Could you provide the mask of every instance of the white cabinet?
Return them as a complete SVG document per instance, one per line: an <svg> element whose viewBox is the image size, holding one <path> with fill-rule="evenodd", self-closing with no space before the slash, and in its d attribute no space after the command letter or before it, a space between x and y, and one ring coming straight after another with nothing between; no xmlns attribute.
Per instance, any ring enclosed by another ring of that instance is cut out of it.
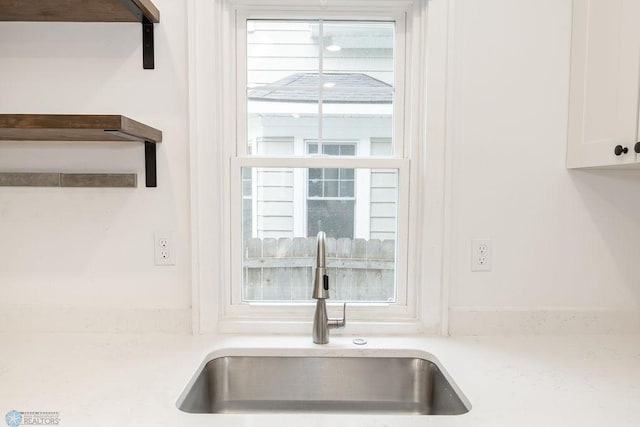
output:
<svg viewBox="0 0 640 427"><path fill-rule="evenodd" d="M640 0L574 0L571 51L570 93L567 160L567 168L625 165L640 162L640 156L635 153L636 148L640 151L639 122L640 74Z"/></svg>

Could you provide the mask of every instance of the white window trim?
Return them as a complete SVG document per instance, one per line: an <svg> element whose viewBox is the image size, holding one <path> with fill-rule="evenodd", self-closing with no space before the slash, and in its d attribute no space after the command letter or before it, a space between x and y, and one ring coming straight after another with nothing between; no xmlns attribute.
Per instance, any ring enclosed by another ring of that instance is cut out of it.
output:
<svg viewBox="0 0 640 427"><path fill-rule="evenodd" d="M415 307L415 288L408 285L407 274L408 217L409 162L404 159L404 126L394 126L394 157L377 159L342 157L338 158L304 157L297 158L292 162L290 158L284 157L246 156L247 110L246 71L247 22L252 19L308 19L374 21L395 21L394 63L400 64L400 73L397 66L394 72L394 123L403 122L405 107L405 76L411 73L405 69L405 51L408 47L406 39L406 22L408 13L404 8L390 10L384 14L377 12L370 15L366 9L354 14L350 11L340 10L326 11L319 8L314 11L297 12L274 10L264 7L260 10L240 7L236 9L236 71L236 119L235 148L236 156L232 156L231 167L231 191L230 224L232 236L241 236L241 213L239 209L241 201L235 196L240 185L240 167L248 167L344 167L353 168L357 164L364 168L372 168L374 163L380 168L398 168L398 196L396 260L396 302L391 304L350 303L350 319L372 320L390 316L412 320L416 318ZM224 313L227 318L252 318L261 320L279 318L284 314L298 322L308 319L308 307L288 303L276 304L272 302L242 302L242 252L240 239L230 240L231 275L231 294L225 297Z"/></svg>
<svg viewBox="0 0 640 427"><path fill-rule="evenodd" d="M261 2L216 0L212 2L189 0L190 156L192 175L192 267L194 332L271 333L309 333L313 306L269 306L268 322L264 316L256 317L247 306L231 306L231 287L227 285L241 271L232 269L230 251L238 249L238 239L231 239L231 204L238 203L239 191L231 191L230 172L242 166L258 166L255 158L234 156L237 119L228 113L237 109L235 97L235 63L229 59L235 57L235 8L260 12L260 17L281 18L285 12L291 17L294 12L305 18L318 8L317 1L299 0L270 2L268 7ZM407 55L412 61L407 68L407 109L405 129L409 130L403 150L396 150L394 159L399 170L399 198L405 192L408 199L407 227L411 229L411 239L404 238L407 243L404 259L408 264L408 277L404 281L410 283L405 307L387 306L383 313L378 306L351 307L347 309L348 325L344 334L439 333L446 322L446 310L441 309L446 299L446 289L444 216L445 202L446 69L449 10L448 0L418 0L412 1L369 0L343 2L335 6L321 5L321 15L313 14L316 18L339 19L363 19L363 10L370 12L364 19L386 19L401 6L408 12ZM356 159L357 167L378 168L389 167L389 159ZM291 158L291 167L306 167L304 159ZM324 167L341 167L333 157ZM354 167L354 159L347 159L343 167ZM259 166L268 165L269 160L259 159ZM429 133L429 145L417 143L424 140ZM426 70L428 65L429 73L409 71ZM283 10L274 10L276 2ZM409 168L408 153L413 160ZM276 166L284 166L279 158Z"/></svg>

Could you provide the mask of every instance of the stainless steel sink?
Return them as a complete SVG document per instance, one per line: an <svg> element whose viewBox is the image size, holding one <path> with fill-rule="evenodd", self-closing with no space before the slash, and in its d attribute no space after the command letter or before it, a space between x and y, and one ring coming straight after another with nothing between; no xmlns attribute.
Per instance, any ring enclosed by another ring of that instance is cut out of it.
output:
<svg viewBox="0 0 640 427"><path fill-rule="evenodd" d="M457 415L470 411L470 404L435 358L427 353L409 356L384 354L366 355L342 352L337 356L327 356L325 352L320 355L213 355L204 361L178 400L177 405L180 410L191 413L262 413L285 412L368 413L431 415Z"/></svg>

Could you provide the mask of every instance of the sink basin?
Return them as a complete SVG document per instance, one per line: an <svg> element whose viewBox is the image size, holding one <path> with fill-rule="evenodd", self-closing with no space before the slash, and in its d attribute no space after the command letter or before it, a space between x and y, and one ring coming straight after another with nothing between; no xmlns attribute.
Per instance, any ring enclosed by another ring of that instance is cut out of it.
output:
<svg viewBox="0 0 640 427"><path fill-rule="evenodd" d="M428 353L412 351L411 355L396 351L363 355L363 352L343 352L327 356L327 351L316 354L292 355L290 350L282 350L287 355L244 355L240 354L226 355L222 352L211 355L203 362L179 398L177 405L180 410L191 413L281 413L302 412L436 415L457 415L470 411L470 404L436 359Z"/></svg>

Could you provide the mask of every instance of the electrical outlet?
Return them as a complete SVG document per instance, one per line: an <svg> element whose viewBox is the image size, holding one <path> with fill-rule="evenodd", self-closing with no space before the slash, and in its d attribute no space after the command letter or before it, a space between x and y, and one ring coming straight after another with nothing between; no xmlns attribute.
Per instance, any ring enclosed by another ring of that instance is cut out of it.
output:
<svg viewBox="0 0 640 427"><path fill-rule="evenodd" d="M490 239L472 239L471 262L471 271L491 271L492 259L492 247Z"/></svg>
<svg viewBox="0 0 640 427"><path fill-rule="evenodd" d="M154 247L155 265L175 265L175 254L173 242L173 237L171 232L155 232L154 235Z"/></svg>

